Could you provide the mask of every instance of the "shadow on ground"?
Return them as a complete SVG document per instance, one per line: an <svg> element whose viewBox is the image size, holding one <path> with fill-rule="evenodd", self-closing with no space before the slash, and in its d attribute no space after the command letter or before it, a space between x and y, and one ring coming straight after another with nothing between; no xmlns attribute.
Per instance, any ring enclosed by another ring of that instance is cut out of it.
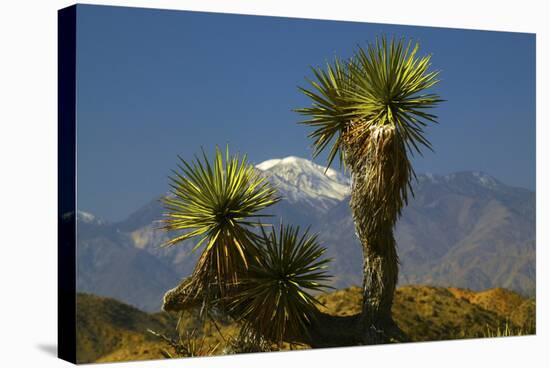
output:
<svg viewBox="0 0 550 368"><path fill-rule="evenodd" d="M39 344L38 343L37 348L47 354L52 356L57 357L57 345L55 344Z"/></svg>

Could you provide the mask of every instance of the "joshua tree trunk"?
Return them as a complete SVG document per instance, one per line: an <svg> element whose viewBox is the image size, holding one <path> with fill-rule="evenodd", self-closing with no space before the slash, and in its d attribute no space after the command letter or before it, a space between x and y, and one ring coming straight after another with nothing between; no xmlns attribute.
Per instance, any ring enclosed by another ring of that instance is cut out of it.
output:
<svg viewBox="0 0 550 368"><path fill-rule="evenodd" d="M385 343L396 340L401 341L406 340L406 336L402 333L393 320L391 312L394 294L398 278L398 259L393 231L396 221L400 215L402 206L406 203L407 187L409 180L410 168L406 155L405 147L396 130L390 126L382 126L371 128L367 135L362 137L352 136L348 138L345 153L346 166L351 170L352 178L351 207L357 235L362 245L363 255L363 299L362 312L358 324L360 337L365 344Z"/></svg>
<svg viewBox="0 0 550 368"><path fill-rule="evenodd" d="M366 210L371 204L367 202L363 184L364 176L354 175L352 195L350 203L356 227L356 231L362 245L363 255L363 300L361 317L358 325L364 343L369 344L390 342L392 338L396 338L396 327L391 315L391 311L398 274L398 261L393 234L393 224L383 223L374 228L370 228L367 224L371 211Z"/></svg>

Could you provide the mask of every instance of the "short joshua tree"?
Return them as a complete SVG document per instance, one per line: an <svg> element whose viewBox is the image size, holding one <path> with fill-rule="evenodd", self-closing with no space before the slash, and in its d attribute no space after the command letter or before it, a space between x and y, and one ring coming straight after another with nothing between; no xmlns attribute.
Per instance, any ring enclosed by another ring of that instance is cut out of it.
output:
<svg viewBox="0 0 550 368"><path fill-rule="evenodd" d="M218 148L212 163L205 154L193 162L183 160L171 179L172 195L163 200L167 211L163 226L167 230L182 232L170 240L164 245L171 246L188 239L197 238L196 250L202 247L202 252L191 276L179 286L166 294L164 302L164 310L180 310L192 307L199 307L203 315L211 316L220 312L241 324L240 351L267 350L272 344L280 346L285 341L301 342L316 312L318 301L309 293L328 287L324 282L328 277L325 270L328 259L321 257L326 250L320 246L316 236L295 227L281 224L278 228L263 225L259 219L266 216L260 212L279 201L275 188L246 161L246 157L230 156L229 151L224 154Z"/></svg>

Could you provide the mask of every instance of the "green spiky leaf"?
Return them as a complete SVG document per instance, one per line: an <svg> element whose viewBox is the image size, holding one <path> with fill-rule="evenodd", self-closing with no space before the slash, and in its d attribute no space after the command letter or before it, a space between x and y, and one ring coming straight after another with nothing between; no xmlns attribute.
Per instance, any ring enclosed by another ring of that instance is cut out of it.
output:
<svg viewBox="0 0 550 368"><path fill-rule="evenodd" d="M198 239L194 249L204 248L194 273L206 278L200 282L204 288L209 287L204 283L237 283L239 272L248 267L250 255L255 253L255 235L251 230L260 224L257 218L262 216L259 212L279 201L276 191L265 178L258 173L253 166L247 163L246 156L230 155L227 147L224 155L217 147L214 157L211 161L203 151L202 158L196 157L194 161L188 162L180 157L180 163L170 179L171 195L163 199L166 212L163 222L163 229L178 232L176 236L167 241L163 246L171 246L193 238Z"/></svg>
<svg viewBox="0 0 550 368"><path fill-rule="evenodd" d="M323 257L326 249L320 246L316 235L310 235L307 230L301 234L299 227L285 226L281 224L277 231L274 227L268 235L262 228L262 240L258 255L253 262L238 294L233 299L233 311L245 322L245 326L251 328L265 338L279 344L285 339L300 336L307 331L307 325L314 318L318 301L311 295L311 291L321 291L330 287L325 283L330 277L326 271L327 264L330 260Z"/></svg>
<svg viewBox="0 0 550 368"><path fill-rule="evenodd" d="M425 138L424 129L428 123L435 123L437 117L425 110L435 107L441 100L437 94L425 92L438 83L438 71L429 71L431 55L418 56L419 43L412 47L412 42L405 43L403 39L397 41L393 39L388 43L384 36L373 44L369 44L366 51L360 46L349 61L343 62L337 59L325 69L314 69L314 79L309 81L310 89L300 88L302 92L312 100L312 106L295 110L311 119L301 122L314 128L309 136L313 139L314 155L316 156L330 145L327 166L330 166L336 156L342 158L344 143L343 136L352 131L355 136L368 133L370 128L386 125L394 126L409 152L421 153L421 146L431 148L429 141Z"/></svg>

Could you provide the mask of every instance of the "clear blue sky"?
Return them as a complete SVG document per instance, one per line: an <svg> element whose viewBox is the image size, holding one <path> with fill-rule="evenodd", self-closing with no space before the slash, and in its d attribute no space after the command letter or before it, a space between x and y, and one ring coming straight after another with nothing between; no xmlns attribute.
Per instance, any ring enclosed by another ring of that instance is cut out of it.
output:
<svg viewBox="0 0 550 368"><path fill-rule="evenodd" d="M433 68L441 70L441 82L436 91L446 100L436 111L441 123L428 129L428 136L436 151L413 159L417 172L447 173L463 170L482 170L507 184L535 189L535 35L529 34L495 32L267 17L79 5L78 10L77 41L78 207L109 220L119 220L168 189L167 176L176 163L176 154L189 158L203 146L207 150L228 143L233 150L248 154L251 162L258 163L266 159L293 155L311 158L308 128L295 124L302 118L291 110L311 103L296 89L311 75L309 65L320 66L335 56L348 57L357 45L363 45L383 34L409 38L420 41L422 53L432 53Z"/></svg>

